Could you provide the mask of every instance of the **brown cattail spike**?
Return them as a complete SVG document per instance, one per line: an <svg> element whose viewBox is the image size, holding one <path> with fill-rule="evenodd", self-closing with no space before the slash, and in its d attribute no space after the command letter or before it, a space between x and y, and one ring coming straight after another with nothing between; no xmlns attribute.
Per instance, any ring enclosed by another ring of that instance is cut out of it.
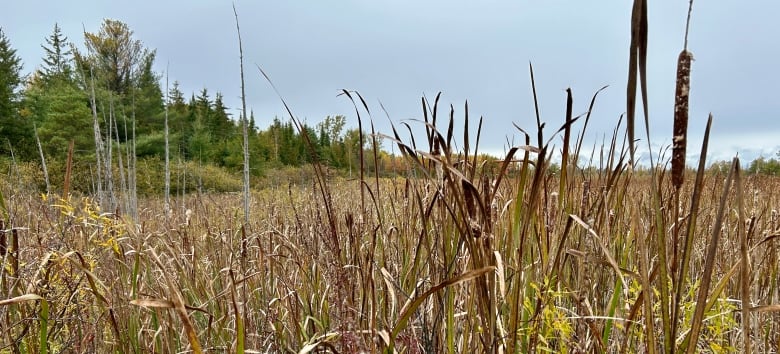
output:
<svg viewBox="0 0 780 354"><path fill-rule="evenodd" d="M674 115L673 146L672 169L672 182L675 188L680 188L684 182L685 159L687 139L688 115L690 87L690 72L693 59L692 53L684 49L680 54L678 58Z"/></svg>

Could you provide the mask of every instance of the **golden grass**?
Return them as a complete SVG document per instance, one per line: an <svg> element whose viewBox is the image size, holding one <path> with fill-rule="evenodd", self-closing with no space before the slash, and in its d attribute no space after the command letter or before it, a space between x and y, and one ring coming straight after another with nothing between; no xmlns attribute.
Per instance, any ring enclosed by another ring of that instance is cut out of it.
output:
<svg viewBox="0 0 780 354"><path fill-rule="evenodd" d="M492 350L642 352L659 343L648 341L648 331L662 338L662 327L648 329L644 323L658 323L661 309L656 306L632 312L645 288L657 293L660 280L648 272L660 264L651 247L657 211L650 206L650 177L624 171L613 177L608 171L573 174L563 195L558 195L559 178L543 174L538 185L519 185L533 169L510 169L500 185L490 185L487 178L459 184L438 184L436 178L381 179L377 187L367 188L372 208L360 208L360 181L330 182L339 248L328 245L331 235L316 186L255 191L244 259L240 253L241 212L239 195L193 195L173 202L191 211L178 210L166 223L161 200L142 201L140 223L98 210L91 200L45 198L5 189L10 221L17 231L20 250L2 261L18 255L19 271L4 263L2 314L2 351L35 351L41 349L40 332L45 334L51 352L69 348L77 352L158 352L235 350L238 330L245 330L244 347L260 352L334 351L343 352L395 350L406 352L488 351ZM754 352L777 350L778 318L776 219L778 179L742 177L742 195L721 192L727 182L721 174L704 176L689 266L681 279L678 348L692 329L700 333L695 350L743 350L747 342L741 335L749 327ZM661 217L665 233L673 229L673 185L661 183ZM711 233L721 233L715 253L706 253ZM681 200L690 200L693 182L680 188ZM48 304L47 328L40 327L42 303ZM725 203L723 216L718 224L717 199ZM747 271L736 272L747 253ZM709 292L700 290L710 278L714 286Z"/></svg>

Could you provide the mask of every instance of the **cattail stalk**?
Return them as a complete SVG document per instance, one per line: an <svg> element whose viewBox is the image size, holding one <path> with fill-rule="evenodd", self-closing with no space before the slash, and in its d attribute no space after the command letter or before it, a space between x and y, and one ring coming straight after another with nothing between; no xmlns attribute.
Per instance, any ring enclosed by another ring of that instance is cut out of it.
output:
<svg viewBox="0 0 780 354"><path fill-rule="evenodd" d="M688 51L688 38L693 0L690 0L686 22L686 28L684 36L684 44L683 49L678 57L676 84L674 116L673 139L672 176L672 182L676 189L680 189L684 181L685 159L687 140L688 116L689 107L690 79L691 64L693 60L693 54Z"/></svg>

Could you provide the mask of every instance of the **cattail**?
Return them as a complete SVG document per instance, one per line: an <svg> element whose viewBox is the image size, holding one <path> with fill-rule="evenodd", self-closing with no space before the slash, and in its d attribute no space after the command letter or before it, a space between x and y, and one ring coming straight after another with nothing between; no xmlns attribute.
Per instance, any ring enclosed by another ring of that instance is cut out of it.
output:
<svg viewBox="0 0 780 354"><path fill-rule="evenodd" d="M689 105L690 83L690 72L693 59L692 53L688 51L688 38L693 1L694 0L690 0L689 5L684 38L684 44L683 49L679 55L678 60L676 83L674 115L673 140L672 175L672 183L676 189L680 189L684 181L685 159L687 140L688 112Z"/></svg>
<svg viewBox="0 0 780 354"><path fill-rule="evenodd" d="M693 54L685 49L680 54L678 58L674 115L674 120L672 170L672 184L678 189L682 186L684 179L685 159L687 139L688 116L690 85L690 77L691 63L693 59Z"/></svg>

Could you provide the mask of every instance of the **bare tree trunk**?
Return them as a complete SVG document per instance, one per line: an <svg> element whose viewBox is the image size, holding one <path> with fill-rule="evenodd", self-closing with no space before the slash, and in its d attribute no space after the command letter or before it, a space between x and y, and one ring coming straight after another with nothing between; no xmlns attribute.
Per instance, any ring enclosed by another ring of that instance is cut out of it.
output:
<svg viewBox="0 0 780 354"><path fill-rule="evenodd" d="M113 153L112 124L114 115L113 110L113 96L109 100L109 113L107 123L107 132L106 137L107 149L104 161L105 165L106 190L109 203L108 208L103 211L113 211L116 206L115 191L114 189L112 165Z"/></svg>
<svg viewBox="0 0 780 354"><path fill-rule="evenodd" d="M95 83L93 71L90 68L90 76L91 82L90 86L91 90L90 97L90 103L93 119L93 129L95 142L96 156L96 178L95 185L97 198L101 206L105 206L105 198L102 186L102 181L103 151L103 143L96 107Z"/></svg>
<svg viewBox="0 0 780 354"><path fill-rule="evenodd" d="M187 184L187 178L186 180L187 171L186 166L183 162L181 158L181 153L179 150L178 162L182 177L181 188L181 199L182 203L181 208L180 210L184 211L188 208L186 208L185 199Z"/></svg>
<svg viewBox="0 0 780 354"><path fill-rule="evenodd" d="M67 158L66 163L66 170L63 184L63 188L62 197L67 199L70 191L70 183L72 171L73 153L75 141L71 139L69 143Z"/></svg>
<svg viewBox="0 0 780 354"><path fill-rule="evenodd" d="M126 201L126 213L136 220L134 211L133 206L133 171L132 166L131 147L131 143L127 126L127 119L126 114L123 113L123 117L124 133L126 138L125 149L125 156L127 163L127 172L126 179L127 177Z"/></svg>
<svg viewBox="0 0 780 354"><path fill-rule="evenodd" d="M41 160L42 166L46 186L46 190L47 196L50 192L50 184L47 166L39 137L37 133L37 128L34 122L33 123L34 133Z"/></svg>
<svg viewBox="0 0 780 354"><path fill-rule="evenodd" d="M117 151L118 165L120 177L120 189L119 194L122 208L124 208L123 214L128 211L127 185L121 147L118 132L117 119L116 121L116 117L113 121L114 125L113 124L114 135L116 139L117 143ZM126 128L125 131L125 136L127 136L126 133ZM124 119L124 112L123 117Z"/></svg>
<svg viewBox="0 0 780 354"><path fill-rule="evenodd" d="M167 218L170 214L171 210L170 197L170 174L169 139L168 112L169 98L169 88L168 73L169 69L166 68L166 97L164 109L164 127L165 149L165 213Z"/></svg>
<svg viewBox="0 0 780 354"><path fill-rule="evenodd" d="M245 86L244 80L243 57L243 50L237 13L234 6L233 6L239 42L241 89L241 94L242 106L241 119L243 131L243 155L244 159L243 164L243 186L244 208L244 221L246 227L249 223L250 205L249 166L249 146L248 125L248 121L246 113Z"/></svg>
<svg viewBox="0 0 780 354"><path fill-rule="evenodd" d="M17 186L20 191L22 187L22 182L20 174L16 164L13 146L12 145L9 139L6 139L11 157L11 164L9 172L9 180L13 181L13 180L17 181L18 185ZM13 176L15 173L15 177Z"/></svg>
<svg viewBox="0 0 780 354"><path fill-rule="evenodd" d="M198 195L202 195L203 193L203 185L202 176L203 172L202 165L201 156L199 153L198 160L198 167L197 171L199 172L197 174L198 178L197 187L197 191Z"/></svg>
<svg viewBox="0 0 780 354"><path fill-rule="evenodd" d="M131 214L136 221L138 220L137 197L137 181L136 168L137 164L136 153L136 128L135 101L135 93L133 90L132 103L132 143L131 152L128 153L128 158L130 186L130 194Z"/></svg>

